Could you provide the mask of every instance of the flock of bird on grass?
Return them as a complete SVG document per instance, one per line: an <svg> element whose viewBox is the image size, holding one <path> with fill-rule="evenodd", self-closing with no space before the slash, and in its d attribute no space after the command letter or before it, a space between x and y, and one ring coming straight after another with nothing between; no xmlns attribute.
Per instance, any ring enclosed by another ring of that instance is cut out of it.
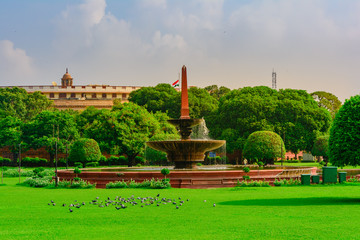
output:
<svg viewBox="0 0 360 240"><path fill-rule="evenodd" d="M97 206L101 208L107 207L114 206L116 210L125 209L130 205L133 206L141 206L141 207L154 205L154 204L158 207L162 205L170 204L174 205L176 209L179 209L185 202L189 202L189 199L183 200L179 197L178 199L164 198L160 198L160 193L155 197L139 197L135 198L133 194L130 198L122 198L121 196L117 196L112 200L109 196L105 201L101 200L97 197L89 202L90 206L91 205ZM73 212L77 208L81 208L87 204L84 202L79 202L75 199L74 203L68 204L69 212ZM56 203L52 200L47 204L50 206L56 206ZM65 207L68 205L64 203L60 206ZM216 204L214 202L213 207L216 207ZM203 201L206 203L206 200Z"/></svg>

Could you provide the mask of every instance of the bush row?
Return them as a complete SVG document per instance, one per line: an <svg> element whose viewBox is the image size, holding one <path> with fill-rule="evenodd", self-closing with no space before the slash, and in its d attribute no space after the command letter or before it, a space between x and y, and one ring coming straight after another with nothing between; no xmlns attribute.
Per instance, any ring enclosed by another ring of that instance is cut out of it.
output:
<svg viewBox="0 0 360 240"><path fill-rule="evenodd" d="M270 187L270 183L267 181L260 181L262 180L256 181L241 181L241 183L238 179L237 186L238 187Z"/></svg>
<svg viewBox="0 0 360 240"><path fill-rule="evenodd" d="M162 180L152 178L151 180L144 180L144 181L140 183L136 182L133 180L126 182L124 180L115 182L109 182L106 186L107 189L114 188L143 188L160 189L171 188L170 179L160 179Z"/></svg>
<svg viewBox="0 0 360 240"><path fill-rule="evenodd" d="M56 188L55 184L55 181L52 180L52 177L42 177L44 178L38 177L32 177L26 179L23 184L27 186L39 188L47 187L48 188ZM96 184L92 184L88 182L81 179L77 180L79 181L60 181L58 182L58 186L57 188L93 188L97 185Z"/></svg>

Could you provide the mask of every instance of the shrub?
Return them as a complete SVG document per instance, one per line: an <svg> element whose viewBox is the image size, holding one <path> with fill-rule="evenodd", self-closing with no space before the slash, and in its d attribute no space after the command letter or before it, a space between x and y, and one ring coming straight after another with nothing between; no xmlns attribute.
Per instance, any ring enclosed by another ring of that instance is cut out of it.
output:
<svg viewBox="0 0 360 240"><path fill-rule="evenodd" d="M75 141L71 148L69 156L69 162L80 162L84 165L88 162L98 162L101 156L101 154L99 146L97 142L93 139L86 138L82 138L76 141Z"/></svg>
<svg viewBox="0 0 360 240"><path fill-rule="evenodd" d="M269 182L264 180L265 181L258 180L260 181L241 181L241 183L238 179L237 186L238 187L270 187L270 186Z"/></svg>
<svg viewBox="0 0 360 240"><path fill-rule="evenodd" d="M101 155L99 161L99 165L103 165L101 166L108 165L109 164L110 165L108 161L108 160L105 156Z"/></svg>
<svg viewBox="0 0 360 240"><path fill-rule="evenodd" d="M145 159L143 157L137 156L135 158L135 164L139 164L139 163L143 165L146 163Z"/></svg>
<svg viewBox="0 0 360 240"><path fill-rule="evenodd" d="M351 177L346 181L349 182L360 182L359 178L355 177Z"/></svg>
<svg viewBox="0 0 360 240"><path fill-rule="evenodd" d="M245 180L250 180L250 176L246 175L244 175L243 178Z"/></svg>
<svg viewBox="0 0 360 240"><path fill-rule="evenodd" d="M40 188L49 186L51 183L52 177L45 177L43 178L28 178L22 183L25 185L29 185L27 186L33 187Z"/></svg>
<svg viewBox="0 0 360 240"><path fill-rule="evenodd" d="M344 104L336 115L330 130L329 145L329 153L330 161L332 165L341 167L346 165L350 165L355 166L360 164L360 157L358 147L360 140L360 95L351 97L346 100Z"/></svg>
<svg viewBox="0 0 360 240"><path fill-rule="evenodd" d="M74 165L76 168L83 168L83 164L80 162L75 162Z"/></svg>
<svg viewBox="0 0 360 240"><path fill-rule="evenodd" d="M3 166L11 166L11 159L7 158L0 157L0 165Z"/></svg>
<svg viewBox="0 0 360 240"><path fill-rule="evenodd" d="M251 133L245 143L243 151L244 151L244 157L250 161L254 161L258 159L267 164L274 164L274 160L281 157L285 157L285 149L283 141L279 135L273 132L269 131L259 131ZM283 156L280 154L283 153Z"/></svg>
<svg viewBox="0 0 360 240"><path fill-rule="evenodd" d="M127 188L128 186L126 182L125 183L123 179L122 181L112 182L107 183L106 186L107 189L114 188Z"/></svg>
<svg viewBox="0 0 360 240"><path fill-rule="evenodd" d="M76 167L74 170L75 175L76 174L80 174L81 172L81 170L80 169Z"/></svg>
<svg viewBox="0 0 360 240"><path fill-rule="evenodd" d="M124 156L119 156L118 159L118 165L128 165L128 159Z"/></svg>
<svg viewBox="0 0 360 240"><path fill-rule="evenodd" d="M36 158L25 157L21 159L21 165L27 167L33 167L46 166L48 162L46 159L35 157Z"/></svg>
<svg viewBox="0 0 360 240"><path fill-rule="evenodd" d="M88 164L87 162L85 166L88 167L96 167L100 164L97 162L88 162Z"/></svg>
<svg viewBox="0 0 360 240"><path fill-rule="evenodd" d="M244 167L243 170L245 173L249 173L250 172L250 168L248 167Z"/></svg>
<svg viewBox="0 0 360 240"><path fill-rule="evenodd" d="M301 181L300 180L296 178L297 179L292 179L293 178L289 179L279 179L281 180L275 179L274 184L276 186L290 186L301 185Z"/></svg>
<svg viewBox="0 0 360 240"><path fill-rule="evenodd" d="M166 175L170 174L170 170L168 168L164 168L161 170L161 174L165 175L164 176L165 179L166 177Z"/></svg>
<svg viewBox="0 0 360 240"><path fill-rule="evenodd" d="M196 163L196 166L202 166L202 163Z"/></svg>
<svg viewBox="0 0 360 240"><path fill-rule="evenodd" d="M108 161L108 164L111 165L119 165L118 162L119 158L115 156L110 156L107 161Z"/></svg>

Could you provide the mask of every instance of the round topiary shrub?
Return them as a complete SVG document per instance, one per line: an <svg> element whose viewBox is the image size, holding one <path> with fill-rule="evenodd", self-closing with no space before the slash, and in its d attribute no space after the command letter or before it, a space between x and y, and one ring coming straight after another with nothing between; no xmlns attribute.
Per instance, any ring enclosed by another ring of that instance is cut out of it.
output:
<svg viewBox="0 0 360 240"><path fill-rule="evenodd" d="M258 131L249 135L249 136L245 143L243 151L244 153L244 157L252 162L259 160L265 164L274 164L274 161L278 158L282 158L281 153L283 153L283 158L285 155L285 146L281 137L277 134L273 132L269 131Z"/></svg>
<svg viewBox="0 0 360 240"><path fill-rule="evenodd" d="M350 165L355 166L360 164L360 151L359 147L360 137L360 94L345 101L344 105L340 109L336 115L332 126L330 131L329 144L329 159L332 164L336 166L340 166Z"/></svg>
<svg viewBox="0 0 360 240"><path fill-rule="evenodd" d="M81 162L84 166L89 162L97 162L99 161L101 156L101 152L98 144L95 140L86 138L82 138L76 141L75 141L71 148L69 156L69 161L70 163Z"/></svg>

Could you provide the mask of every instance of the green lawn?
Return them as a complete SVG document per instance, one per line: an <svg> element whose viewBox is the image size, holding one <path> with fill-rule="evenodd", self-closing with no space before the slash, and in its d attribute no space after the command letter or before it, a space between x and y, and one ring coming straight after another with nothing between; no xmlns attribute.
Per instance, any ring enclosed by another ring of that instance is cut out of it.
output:
<svg viewBox="0 0 360 240"><path fill-rule="evenodd" d="M359 237L357 231L360 221L360 186L339 185L333 186L316 186L253 188L229 189L178 189L156 190L132 189L39 189L17 186L18 178L4 178L4 186L0 186L0 233L1 239L355 239ZM117 210L112 206L101 208L88 203L97 197L101 200L118 196L126 197L154 197L160 192L160 198L167 198L176 199L179 204L179 196L186 202L178 209L172 204L162 204L158 207L154 204L143 208L139 205ZM67 207L61 207L62 203L71 204L76 200L80 202L86 201L86 205L70 213ZM54 200L57 206L48 206L50 200ZM217 207L212 207L215 202Z"/></svg>

